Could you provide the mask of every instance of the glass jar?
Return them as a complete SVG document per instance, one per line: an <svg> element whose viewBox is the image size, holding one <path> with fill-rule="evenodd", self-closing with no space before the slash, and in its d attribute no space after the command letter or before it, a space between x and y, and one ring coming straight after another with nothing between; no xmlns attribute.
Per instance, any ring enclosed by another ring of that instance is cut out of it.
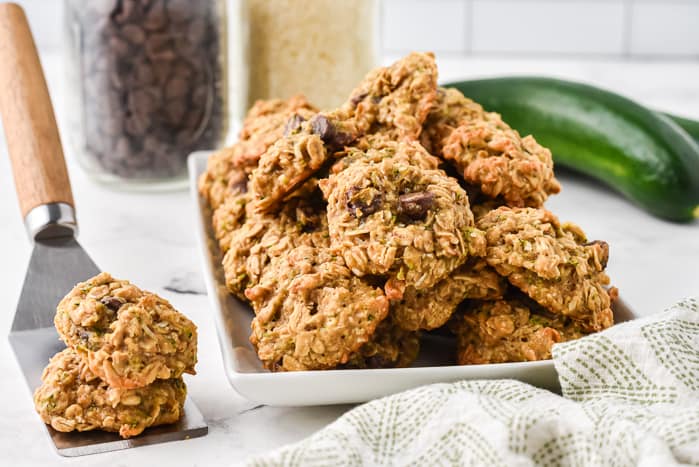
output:
<svg viewBox="0 0 699 467"><path fill-rule="evenodd" d="M330 109L339 106L362 79L366 73L377 65L378 0L242 0L249 30L247 54L249 58L248 75L249 90L247 102L249 107L258 99L280 98L285 99L302 92L316 107Z"/></svg>
<svg viewBox="0 0 699 467"><path fill-rule="evenodd" d="M227 89L225 77L226 25L224 0L65 0L65 24L67 50L66 65L69 74L68 117L72 147L81 165L99 180L125 187L164 188L185 184L186 158L193 150L218 148L224 140L227 126Z"/></svg>

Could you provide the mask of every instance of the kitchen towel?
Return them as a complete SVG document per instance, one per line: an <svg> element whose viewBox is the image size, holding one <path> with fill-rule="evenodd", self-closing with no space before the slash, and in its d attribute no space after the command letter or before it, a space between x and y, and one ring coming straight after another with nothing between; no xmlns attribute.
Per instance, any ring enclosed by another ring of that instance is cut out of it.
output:
<svg viewBox="0 0 699 467"><path fill-rule="evenodd" d="M425 386L369 402L353 409L328 426L302 441L248 461L253 466L485 465L492 466L566 465L663 466L699 463L699 301L687 299L661 313L617 325L603 332L553 346L553 359L560 378L562 396L513 380L478 380Z"/></svg>

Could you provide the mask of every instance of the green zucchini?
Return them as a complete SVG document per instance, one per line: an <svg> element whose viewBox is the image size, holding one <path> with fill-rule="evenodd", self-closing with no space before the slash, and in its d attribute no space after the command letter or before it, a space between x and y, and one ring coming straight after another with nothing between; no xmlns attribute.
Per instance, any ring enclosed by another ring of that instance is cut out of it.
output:
<svg viewBox="0 0 699 467"><path fill-rule="evenodd" d="M556 163L587 174L605 183L651 213L664 219L687 222L699 217L699 145L680 126L664 115L650 110L627 98L589 85L547 78L527 77L511 77L456 82L445 85L456 88L489 110L501 113L505 121L522 134L531 134L543 145L551 149Z"/></svg>
<svg viewBox="0 0 699 467"><path fill-rule="evenodd" d="M688 135L692 137L697 144L699 144L699 121L692 120L682 117L677 116L672 114L665 113L665 115L671 119L679 126L686 131Z"/></svg>

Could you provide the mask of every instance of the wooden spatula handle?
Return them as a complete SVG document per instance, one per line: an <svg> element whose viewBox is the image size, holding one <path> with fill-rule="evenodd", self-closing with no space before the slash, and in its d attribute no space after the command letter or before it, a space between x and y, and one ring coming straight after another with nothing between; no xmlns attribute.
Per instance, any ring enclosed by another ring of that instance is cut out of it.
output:
<svg viewBox="0 0 699 467"><path fill-rule="evenodd" d="M19 5L3 2L0 6L0 110L12 165L17 194L23 218L37 206L52 203L65 203L73 207L74 202L54 113L35 44L25 14Z"/></svg>

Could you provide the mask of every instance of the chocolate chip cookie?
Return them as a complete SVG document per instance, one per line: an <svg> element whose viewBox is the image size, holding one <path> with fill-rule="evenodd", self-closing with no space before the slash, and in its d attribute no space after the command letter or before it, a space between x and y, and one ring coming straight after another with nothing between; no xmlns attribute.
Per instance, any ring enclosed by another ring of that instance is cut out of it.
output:
<svg viewBox="0 0 699 467"><path fill-rule="evenodd" d="M142 290L127 281L112 278L108 273L102 273L86 281L78 284L59 303L54 321L60 337L68 346L74 348L85 361L93 373L113 388L134 389L153 383L156 379L170 379L180 377L184 372L193 374L197 358L197 328L189 319L172 307L170 303L156 295Z"/></svg>
<svg viewBox="0 0 699 467"><path fill-rule="evenodd" d="M366 136L357 141L356 145L348 149L331 168L331 173L338 173L356 162L368 164L377 163L390 158L394 161L424 169L437 169L440 164L440 159L428 153L418 141L395 141L387 138L383 135L376 134Z"/></svg>
<svg viewBox="0 0 699 467"><path fill-rule="evenodd" d="M435 102L424 123L420 139L421 143L430 153L439 155L443 153L444 140L464 121L471 121L482 119L485 112L481 105L464 96L460 91L454 88L448 88L438 87Z"/></svg>
<svg viewBox="0 0 699 467"><path fill-rule="evenodd" d="M318 111L301 94L286 100L273 99L265 101L257 101L247 114L237 142L231 146L218 151L208 159L207 169L201 176L199 180L199 190L213 210L220 206L232 191L236 191L241 181L240 173L244 174L245 180L247 184L247 174L256 167L262 154L280 138L283 137L288 128L313 116Z"/></svg>
<svg viewBox="0 0 699 467"><path fill-rule="evenodd" d="M250 182L250 190L252 198L251 206L253 211L261 213L273 211L280 204L281 200L319 170L328 159L328 149L320 136L312 131L312 123L306 122L301 124L300 128L291 134L276 141L265 153L261 158L259 166L253 171ZM325 117L314 117L313 122Z"/></svg>
<svg viewBox="0 0 699 467"><path fill-rule="evenodd" d="M352 274L340 258L336 256L328 249L302 245L273 258L259 284L245 291L257 313L252 323L251 341L265 367L273 371L290 371L328 369L347 363L351 355L371 339L378 325L388 314L388 300L381 289L373 286Z"/></svg>
<svg viewBox="0 0 699 467"><path fill-rule="evenodd" d="M523 300L509 298L495 301L475 301L468 304L463 311L456 314L450 325L457 338L457 360L460 365L530 361L550 359L553 344L582 337L586 334L579 323L564 316L553 314L536 305Z"/></svg>
<svg viewBox="0 0 699 467"><path fill-rule="evenodd" d="M383 133L395 140L408 139L418 139L422 130L422 125L435 104L437 96L437 68L433 53L418 53L414 52L388 67L378 68L370 72L351 94L343 108L354 117L362 134Z"/></svg>
<svg viewBox="0 0 699 467"><path fill-rule="evenodd" d="M614 324L611 303L616 294L614 287L608 291L605 287L609 284L609 278L605 273L609 252L607 243L600 241L588 242L582 230L574 224L561 224L556 216L543 209L502 207L488 213L478 221L478 227L486 232L487 246L485 260L500 274L508 278L509 282L551 312L564 315L581 322L585 329L596 332Z"/></svg>
<svg viewBox="0 0 699 467"><path fill-rule="evenodd" d="M351 95L347 102L339 109L320 113L306 122L300 122L265 152L260 159L259 166L252 172L250 189L253 195L253 211L268 212L275 209L281 199L320 169L331 156L366 134L383 133L388 139L418 139L424 121L436 98L436 86L437 72L433 54L413 53L390 66L372 71Z"/></svg>
<svg viewBox="0 0 699 467"><path fill-rule="evenodd" d="M238 179L238 183L230 184L228 191L224 200L214 211L211 219L214 235L218 241L221 252L225 254L229 248L232 234L244 224L246 217L246 207L249 201L249 196L247 190L247 175L242 171L238 169L233 169L230 176L231 180Z"/></svg>
<svg viewBox="0 0 699 467"><path fill-rule="evenodd" d="M483 235L475 228L466 193L456 181L439 170L426 170L388 158L376 163L354 163L344 170L319 183L328 203L328 222L332 247L340 252L350 270L358 276L377 275L388 278L387 291L391 299L400 299L406 286L422 289L430 288L464 262L470 254L484 247Z"/></svg>
<svg viewBox="0 0 699 467"><path fill-rule="evenodd" d="M291 194L279 212L271 214L248 212L244 223L230 232L228 244L229 248L223 259L223 267L226 284L229 290L243 300L247 300L245 290L256 285L273 257L281 255L298 245L329 246L329 237L325 212L325 203L317 186L317 180L311 178L300 188Z"/></svg>
<svg viewBox="0 0 699 467"><path fill-rule="evenodd" d="M181 378L158 380L147 386L134 389L122 389L111 387L95 375L75 350L68 348L52 357L42 376L42 382L34 394L34 403L37 411L44 422L60 432L99 430L117 432L124 438L136 436L148 427L177 422L182 415L186 394L186 386Z"/></svg>
<svg viewBox="0 0 699 467"><path fill-rule="evenodd" d="M517 131L509 127L497 113L485 112L482 107L464 96L457 89L441 90L436 108L429 117L423 140L434 152L454 164L466 182L479 188L481 192L491 198L502 198L507 205L515 207L530 206L540 208L549 195L560 192L560 185L554 176L551 152L537 143L531 135L522 138Z"/></svg>

